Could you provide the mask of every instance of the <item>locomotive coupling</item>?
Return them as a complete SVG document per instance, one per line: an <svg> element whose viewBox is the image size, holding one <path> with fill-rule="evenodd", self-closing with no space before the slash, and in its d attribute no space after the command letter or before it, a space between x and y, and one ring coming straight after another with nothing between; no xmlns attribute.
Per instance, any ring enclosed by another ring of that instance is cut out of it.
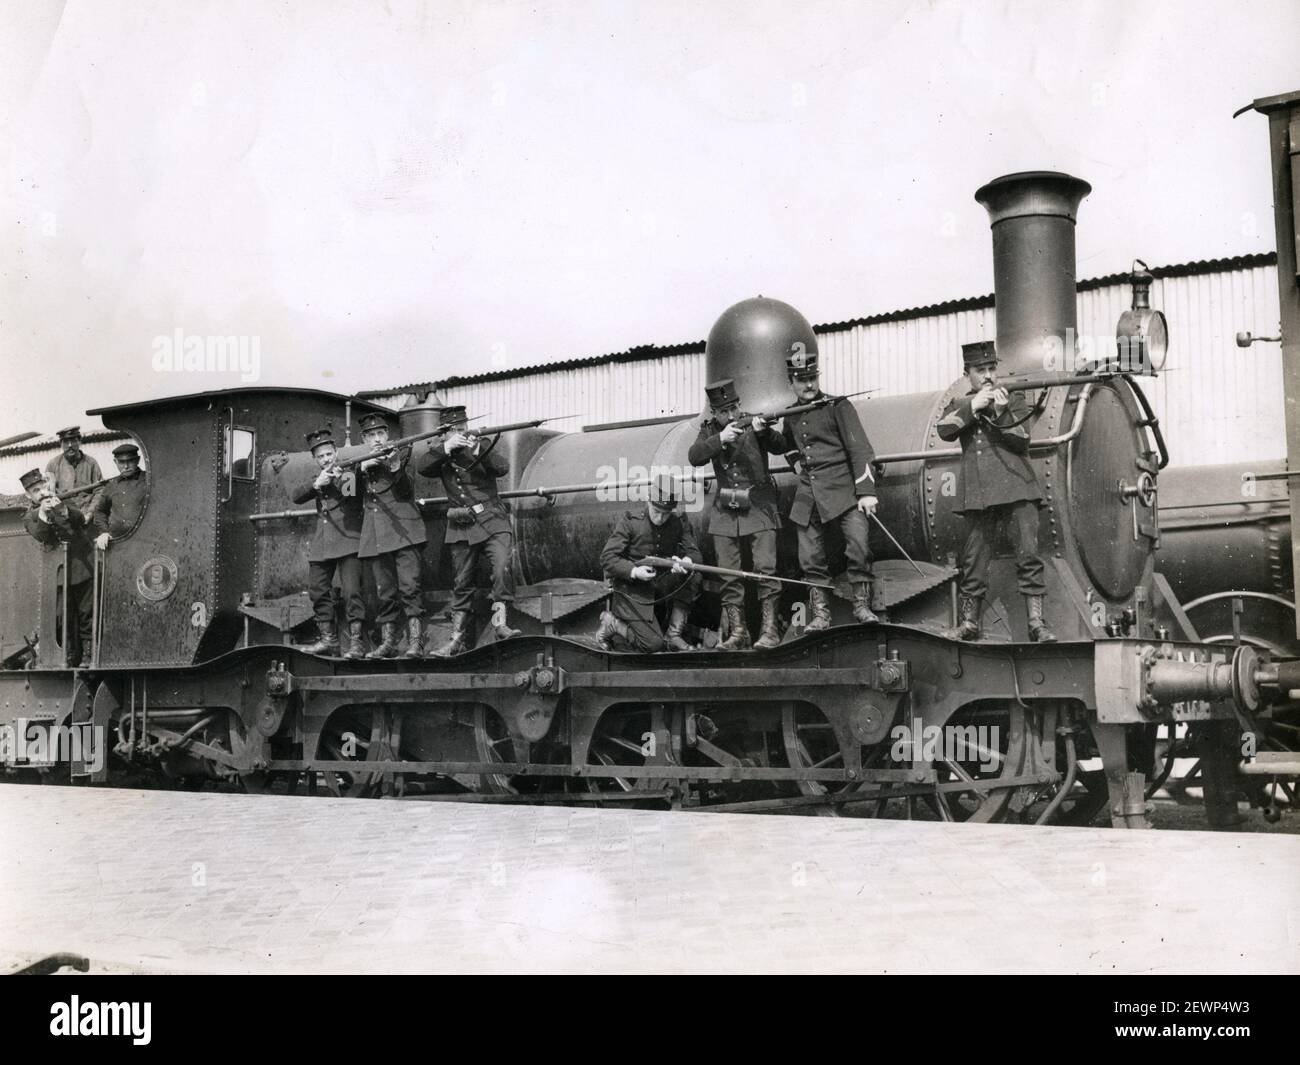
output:
<svg viewBox="0 0 1300 1065"><path fill-rule="evenodd" d="M1257 710L1263 701L1260 682L1266 671L1262 670L1260 657L1254 648L1243 645L1236 648L1230 659L1212 659L1208 661L1185 660L1182 656L1164 654L1149 646L1142 650L1144 689L1142 705L1149 709L1181 703L1229 700L1238 712L1248 715Z"/></svg>

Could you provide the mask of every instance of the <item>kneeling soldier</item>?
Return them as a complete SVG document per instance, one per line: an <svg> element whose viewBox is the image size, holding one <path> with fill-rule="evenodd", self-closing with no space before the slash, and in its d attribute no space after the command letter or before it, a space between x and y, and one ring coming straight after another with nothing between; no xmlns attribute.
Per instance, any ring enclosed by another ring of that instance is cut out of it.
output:
<svg viewBox="0 0 1300 1065"><path fill-rule="evenodd" d="M50 549L66 542L68 548L66 584L67 600L65 615L69 620L64 634L65 662L68 667L78 667L93 645L93 543L88 533L89 523L80 510L57 497L53 489L49 488L40 470L33 469L21 476L20 482L31 504L23 516L24 527L33 538Z"/></svg>
<svg viewBox="0 0 1300 1065"><path fill-rule="evenodd" d="M364 516L357 557L371 560L380 604L378 620L381 626L382 643L367 655L371 658L393 658L398 654L398 618L405 614L408 640L407 657L421 657L423 604L421 590L422 548L426 541L425 526L414 498L414 490L406 468L411 449L388 450L389 428L384 416L374 411L362 417L359 423L364 440L376 454L359 465L365 476Z"/></svg>
<svg viewBox="0 0 1300 1065"><path fill-rule="evenodd" d="M785 446L781 436L758 415L745 424L738 423L739 399L733 379L725 379L705 386L713 415L703 423L688 458L694 467L712 463L716 480L710 528L719 567L743 570L742 549L746 544L751 551L753 572L775 575L777 562L777 531L781 526L776 486L768 470L768 454L784 454ZM718 647L722 650L748 649L751 641L744 614L744 585L740 577L721 577L721 599L730 635ZM755 648L766 649L778 646L780 639L777 617L780 584L775 580L758 582L758 595L763 624Z"/></svg>
<svg viewBox="0 0 1300 1065"><path fill-rule="evenodd" d="M604 611L596 638L601 650L613 650L615 636L633 650L647 652L670 650L693 650L682 634L691 608L701 591L702 577L689 571L693 563L703 561L688 517L677 514L677 494L671 478L661 478L649 487L649 499L642 511L630 510L620 517L601 554L602 567L614 590L609 611ZM666 633L661 631L655 612L655 603L672 598L670 619ZM638 562L651 556L670 558L675 564L668 572Z"/></svg>
<svg viewBox="0 0 1300 1065"><path fill-rule="evenodd" d="M290 493L293 502L300 505L314 499L318 517L316 533L308 550L309 588L320 638L317 643L304 649L309 653L337 656L340 652L332 587L337 572L348 626L348 641L344 658L362 659L362 631L365 619L365 606L362 587L362 565L358 553L364 520L362 499L356 490L354 474L335 469L336 445L329 428L321 428L306 435L307 444L321 471L311 483L296 486Z"/></svg>
<svg viewBox="0 0 1300 1065"><path fill-rule="evenodd" d="M498 640L519 636L520 632L505 625L505 604L514 601L514 582L512 568L513 532L506 506L499 498L497 479L510 473L507 457L494 445L466 432L466 407L449 405L440 411L440 425L456 427L444 436L430 443L428 456L418 468L421 475L440 477L450 502L445 541L450 548L453 571L453 630L449 641L433 653L444 657L464 651L470 643L477 567L484 552L491 565L492 624Z"/></svg>
<svg viewBox="0 0 1300 1065"><path fill-rule="evenodd" d="M835 521L842 531L847 559L847 575L854 593L854 619L863 624L879 620L871 608L872 578L868 518L878 506L872 465L874 453L856 410L848 399L840 397L825 405L784 419L783 434L791 466L798 462L799 481L789 517L798 528L798 559L805 580L829 582L829 567L824 544L825 526ZM818 352L798 350L787 357L787 374L799 405L824 398L819 385ZM814 588L810 593L811 618L804 630L819 631L830 627L830 593Z"/></svg>
<svg viewBox="0 0 1300 1065"><path fill-rule="evenodd" d="M1026 601L1030 639L1036 642L1054 642L1056 638L1043 620L1044 564L1038 548L1038 504L1041 496L1035 474L1026 456L1029 446L1029 408L1022 394L997 387L995 344L987 341L964 345L962 351L970 392L949 402L936 428L940 438L946 441L960 440L963 453L959 478L956 512L966 515L968 531L961 557L959 624L953 635L964 640L978 640L994 534L1008 521L1014 531L1018 585Z"/></svg>

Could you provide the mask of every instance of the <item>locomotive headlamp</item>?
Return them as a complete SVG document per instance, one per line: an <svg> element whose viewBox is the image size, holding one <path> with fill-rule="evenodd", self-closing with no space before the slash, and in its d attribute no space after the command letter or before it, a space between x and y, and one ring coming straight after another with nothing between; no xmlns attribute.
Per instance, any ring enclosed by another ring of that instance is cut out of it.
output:
<svg viewBox="0 0 1300 1065"><path fill-rule="evenodd" d="M1153 375L1163 368L1168 350L1168 334L1165 316L1150 306L1150 291L1154 278L1142 260L1136 260L1130 280L1132 288L1132 305L1120 315L1116 330L1117 352L1117 368L1120 372Z"/></svg>

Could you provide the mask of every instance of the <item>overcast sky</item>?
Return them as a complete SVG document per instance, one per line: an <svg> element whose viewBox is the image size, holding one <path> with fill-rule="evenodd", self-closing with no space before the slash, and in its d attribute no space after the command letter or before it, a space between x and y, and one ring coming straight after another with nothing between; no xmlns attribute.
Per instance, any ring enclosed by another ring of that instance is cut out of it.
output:
<svg viewBox="0 0 1300 1065"><path fill-rule="evenodd" d="M725 307L757 292L792 302L818 323L992 291L988 220L971 193L992 176L1023 169L1063 169L1093 183L1078 228L1080 277L1125 270L1135 254L1155 265L1274 249L1265 119L1231 112L1256 97L1300 89L1300 3L1280 2L778 3L760 0L533 3L470 2L114 3L7 0L0 9L0 435L57 428L93 406L233 385L237 375L158 372L158 336L235 335L258 339L261 383L352 391L702 338Z"/></svg>

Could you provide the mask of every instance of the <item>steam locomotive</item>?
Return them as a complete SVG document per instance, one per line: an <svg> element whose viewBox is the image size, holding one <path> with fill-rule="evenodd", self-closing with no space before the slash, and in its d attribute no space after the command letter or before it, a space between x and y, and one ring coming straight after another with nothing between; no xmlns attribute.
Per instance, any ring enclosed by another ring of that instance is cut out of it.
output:
<svg viewBox="0 0 1300 1065"><path fill-rule="evenodd" d="M188 784L217 779L249 789L478 801L650 802L728 810L893 813L956 820L1090 823L1105 811L1115 827L1146 827L1157 728L1187 722L1196 737L1211 818L1234 811L1240 739L1299 683L1284 648L1201 639L1156 564L1162 537L1156 484L1169 458L1139 379L1158 371L1165 322L1148 304L1150 275L1134 273L1134 302L1116 330L1126 349L1082 366L1075 363L1075 216L1090 186L1069 175L1036 171L997 178L975 194L991 216L1000 370L1033 399L1031 455L1043 493L1040 540L1047 555L1048 621L1059 643L1028 642L1009 543L997 544L990 574L990 635L975 644L948 639L956 604L954 559L965 531L951 492L961 453L938 439L936 419L965 379L942 391L856 401L875 450L883 531L873 530L878 624L854 624L844 588L829 631L805 634L788 599L783 644L769 651L708 651L716 604L705 597L694 616L700 652L650 655L601 652L589 639L607 594L597 557L618 513L635 501L645 471L686 470L697 417L590 426L577 433L528 428L499 438L512 472L501 494L512 500L519 590L508 623L524 635L497 642L485 621L477 649L449 659L351 661L310 655L294 646L310 629L305 556L316 516L289 503L288 486L314 466L300 446L306 432L328 424L349 442L355 420L374 404L310 389L239 388L94 410L109 428L130 433L148 460L151 496L137 527L98 558L94 651L80 669L57 665L66 630L66 558L31 541L14 511L0 513L0 724L11 737L58 725L111 737L112 759L25 757L11 744L3 759L9 772L67 772L74 782L97 783L145 769ZM761 296L729 307L708 334L708 378L732 377L749 410L788 406L785 357L795 343L815 352L817 335L793 306ZM428 532L426 588L450 586L442 560L446 498L416 475ZM435 399L397 412L402 437L435 428L439 410ZM785 510L794 491L795 471L774 469ZM779 544L783 571L795 570L792 534ZM447 594L428 592L434 628ZM710 507L692 516L706 534Z"/></svg>

